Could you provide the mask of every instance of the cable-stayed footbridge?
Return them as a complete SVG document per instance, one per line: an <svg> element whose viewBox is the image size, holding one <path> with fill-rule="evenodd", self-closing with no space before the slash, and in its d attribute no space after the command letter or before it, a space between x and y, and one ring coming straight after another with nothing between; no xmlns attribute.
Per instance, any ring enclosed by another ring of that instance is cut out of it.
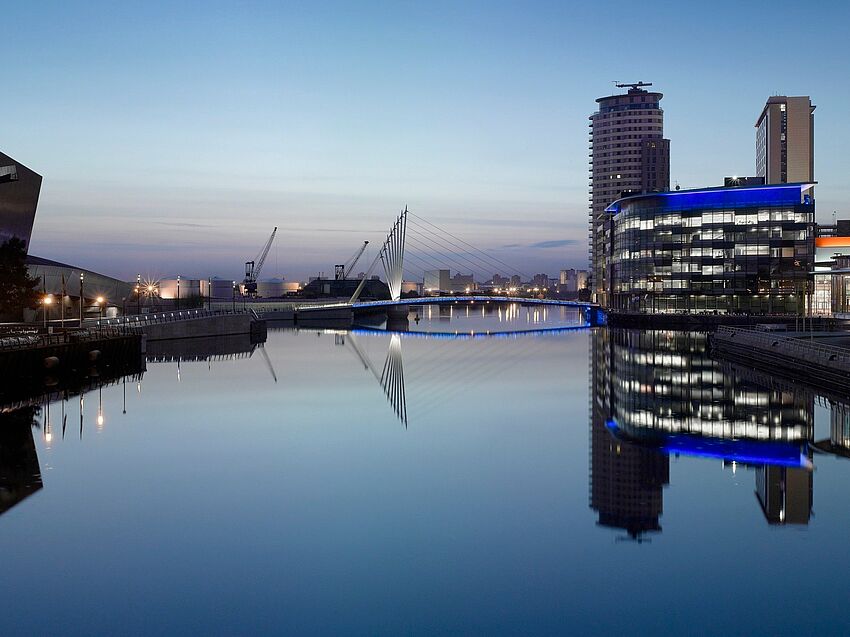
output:
<svg viewBox="0 0 850 637"><path fill-rule="evenodd" d="M584 301L520 296L518 292L523 275L527 280L531 277L496 257L476 247L450 232L411 212L406 207L396 218L376 256L351 297L348 301L303 305L295 311L303 317L313 316L342 317L351 314L386 312L388 316L405 317L410 306L464 302L517 303L525 305L544 305L577 308L581 310L586 327L604 323L604 314L598 305ZM403 298L403 285L406 274L409 280L422 280L428 289L428 273L446 272L453 269L457 272L461 282L469 281L462 293L443 296L442 281L437 281L436 289L425 292L438 292L435 296ZM377 266L381 263L391 298L382 300L360 300L365 286ZM470 294L475 286L475 277L493 281L490 294ZM495 281L504 281L501 286Z"/></svg>

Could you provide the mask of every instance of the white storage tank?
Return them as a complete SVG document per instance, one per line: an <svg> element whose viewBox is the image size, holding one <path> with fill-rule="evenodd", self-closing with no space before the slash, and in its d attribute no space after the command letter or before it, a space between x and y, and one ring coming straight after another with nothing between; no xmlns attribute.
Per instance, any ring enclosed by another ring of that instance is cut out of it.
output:
<svg viewBox="0 0 850 637"><path fill-rule="evenodd" d="M201 281L198 279L193 279L180 277L179 286L179 295L181 299L185 299L201 296ZM165 299L176 299L178 295L178 288L177 277L160 279L158 288L160 298Z"/></svg>
<svg viewBox="0 0 850 637"><path fill-rule="evenodd" d="M259 297L266 298L273 298L282 297L285 293L285 281L281 278L269 278L269 279L258 281L257 286L257 293Z"/></svg>
<svg viewBox="0 0 850 637"><path fill-rule="evenodd" d="M211 279L211 299L224 299L228 300L232 298L233 294L233 281L216 277ZM237 287L237 295L239 294L239 290Z"/></svg>

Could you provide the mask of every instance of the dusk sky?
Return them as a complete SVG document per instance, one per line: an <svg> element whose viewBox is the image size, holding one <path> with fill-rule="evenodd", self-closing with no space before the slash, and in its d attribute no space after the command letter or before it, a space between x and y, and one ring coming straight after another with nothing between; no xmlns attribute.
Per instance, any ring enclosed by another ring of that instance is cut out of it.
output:
<svg viewBox="0 0 850 637"><path fill-rule="evenodd" d="M232 3L7 2L0 17L3 86L0 149L45 176L30 252L130 280L135 274L240 277L243 262L257 253L275 224L279 235L263 274L295 280L331 270L367 239L377 247L399 209L408 208L528 273L587 266L588 119L597 97L615 92L612 82L651 81L664 94L665 134L671 141L671 182L686 188L721 184L723 176L754 174L754 124L767 97L774 94L811 95L815 111L818 220L850 216L847 151L850 140L850 84L846 75L850 5L840 2L587 3L541 2Z"/></svg>

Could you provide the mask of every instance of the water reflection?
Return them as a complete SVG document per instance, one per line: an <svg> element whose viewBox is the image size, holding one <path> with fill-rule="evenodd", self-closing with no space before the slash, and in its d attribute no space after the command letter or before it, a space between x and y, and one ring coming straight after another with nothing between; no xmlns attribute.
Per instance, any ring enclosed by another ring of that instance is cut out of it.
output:
<svg viewBox="0 0 850 637"><path fill-rule="evenodd" d="M625 530L630 538L641 539L648 533L660 532L664 487L669 483L671 454L722 459L724 469L734 471L744 468L754 471L755 494L767 521L772 524L809 524L813 497L812 451L814 435L815 390L796 383L778 384L760 373L741 369L710 357L705 334L654 331L596 330L591 340L591 506L598 514L598 524ZM835 404L831 441L819 447L841 454L846 450L846 406Z"/></svg>
<svg viewBox="0 0 850 637"><path fill-rule="evenodd" d="M106 369L103 376L95 366L82 375L70 375L39 393L0 402L0 515L43 487L42 476L33 431L40 431L46 450L50 448L58 434L63 441L70 430L83 439L88 415L89 428L93 425L99 432L106 425L106 418L103 400L103 388L120 384L123 392L123 413L126 413L126 388L127 382L140 388L143 372L137 371L123 375L113 375L124 370ZM87 406L87 397L96 399L96 409L92 412ZM139 365L128 365L139 371Z"/></svg>
<svg viewBox="0 0 850 637"><path fill-rule="evenodd" d="M534 332L544 329L555 329L567 327L586 327L587 323L581 309L572 307L537 305L523 305L519 303L469 302L449 302L432 305L412 305L405 318L384 320L368 316L357 316L358 327L383 328L387 331L419 333L427 332L457 335L472 334L488 334L525 331ZM371 320L379 321L374 325Z"/></svg>
<svg viewBox="0 0 850 637"><path fill-rule="evenodd" d="M33 436L33 428L38 426L35 418L38 408L34 406L26 406L10 412L0 413L0 515L41 489L43 485L40 467Z"/></svg>

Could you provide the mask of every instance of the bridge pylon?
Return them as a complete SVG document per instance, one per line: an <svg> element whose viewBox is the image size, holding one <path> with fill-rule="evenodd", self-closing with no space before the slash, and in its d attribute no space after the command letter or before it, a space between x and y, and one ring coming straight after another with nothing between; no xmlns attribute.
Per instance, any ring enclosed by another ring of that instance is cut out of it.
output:
<svg viewBox="0 0 850 637"><path fill-rule="evenodd" d="M391 300L396 302L400 300L404 268L404 257L408 210L406 206L404 210L399 214L389 232L375 260L350 299L349 304L353 304L357 302L367 279L368 279L379 259L383 265L388 287L390 292Z"/></svg>
<svg viewBox="0 0 850 637"><path fill-rule="evenodd" d="M397 218L385 241L379 254L383 265L392 301L400 300L403 278L403 263L408 211L406 205L404 210Z"/></svg>

